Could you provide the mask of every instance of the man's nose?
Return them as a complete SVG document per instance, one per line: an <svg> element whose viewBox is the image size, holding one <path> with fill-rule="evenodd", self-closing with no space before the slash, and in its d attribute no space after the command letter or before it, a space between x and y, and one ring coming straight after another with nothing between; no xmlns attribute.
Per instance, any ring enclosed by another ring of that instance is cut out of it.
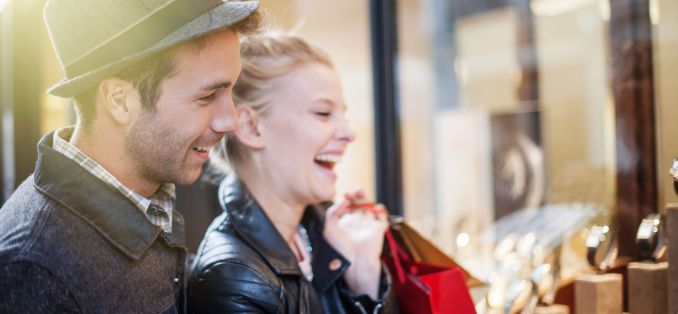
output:
<svg viewBox="0 0 678 314"><path fill-rule="evenodd" d="M232 133L237 131L239 126L238 124L237 113L232 99L229 96L228 99L219 104L217 111L214 116L211 120L210 126L213 131L217 133Z"/></svg>

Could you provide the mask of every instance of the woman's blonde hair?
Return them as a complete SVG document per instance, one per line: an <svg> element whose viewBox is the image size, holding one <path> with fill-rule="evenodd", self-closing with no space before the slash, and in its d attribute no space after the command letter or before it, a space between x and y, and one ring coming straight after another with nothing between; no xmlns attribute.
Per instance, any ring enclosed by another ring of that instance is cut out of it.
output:
<svg viewBox="0 0 678 314"><path fill-rule="evenodd" d="M252 108L259 115L263 115L272 104L271 93L284 86L284 81L278 79L302 65L318 63L333 68L332 62L326 53L297 36L283 33L269 33L261 35L245 37L241 40L241 56L242 70L233 90L233 99L236 107L245 106ZM237 172L238 165L242 160L242 148L234 134L227 134L216 153L218 159L210 162L218 168L230 168Z"/></svg>

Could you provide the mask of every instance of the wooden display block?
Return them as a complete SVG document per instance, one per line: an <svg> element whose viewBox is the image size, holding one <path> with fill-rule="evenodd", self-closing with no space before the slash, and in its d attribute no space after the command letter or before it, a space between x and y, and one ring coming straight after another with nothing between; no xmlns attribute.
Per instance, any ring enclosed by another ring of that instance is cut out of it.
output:
<svg viewBox="0 0 678 314"><path fill-rule="evenodd" d="M668 262L658 263L643 263L635 262L628 265L628 286L629 308L630 313L637 314L661 314L668 313L667 284Z"/></svg>
<svg viewBox="0 0 678 314"><path fill-rule="evenodd" d="M534 314L569 314L569 307L565 305L555 304L547 306L539 306L535 308Z"/></svg>
<svg viewBox="0 0 678 314"><path fill-rule="evenodd" d="M667 204L665 213L666 217L666 227L668 247L668 282L667 284L668 288L668 313L678 313L678 204L674 203Z"/></svg>
<svg viewBox="0 0 678 314"><path fill-rule="evenodd" d="M618 314L622 313L623 303L623 277L619 274L587 274L578 276L575 281L575 313L580 314Z"/></svg>

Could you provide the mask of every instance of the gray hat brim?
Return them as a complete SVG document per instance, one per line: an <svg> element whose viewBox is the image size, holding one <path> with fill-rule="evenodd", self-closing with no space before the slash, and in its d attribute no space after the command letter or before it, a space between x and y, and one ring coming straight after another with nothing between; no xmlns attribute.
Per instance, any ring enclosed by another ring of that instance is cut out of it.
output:
<svg viewBox="0 0 678 314"><path fill-rule="evenodd" d="M61 97L72 97L81 93L100 81L115 74L130 65L144 58L152 55L173 46L222 28L230 26L244 19L254 12L258 7L259 3L256 1L248 1L246 2L226 2L211 10L201 15L192 21L181 27L145 50L139 52L72 78L65 78L50 88L47 92L53 95Z"/></svg>

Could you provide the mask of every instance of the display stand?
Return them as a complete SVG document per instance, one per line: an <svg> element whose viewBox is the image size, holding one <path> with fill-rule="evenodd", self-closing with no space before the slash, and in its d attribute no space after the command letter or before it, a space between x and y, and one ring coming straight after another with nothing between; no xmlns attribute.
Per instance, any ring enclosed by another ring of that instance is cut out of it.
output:
<svg viewBox="0 0 678 314"><path fill-rule="evenodd" d="M588 274L578 276L575 281L575 313L598 314L621 314L623 306L623 280L621 274Z"/></svg>
<svg viewBox="0 0 678 314"><path fill-rule="evenodd" d="M665 213L666 217L666 225L668 248L668 275L667 279L668 291L668 313L678 313L678 204L674 203L667 204Z"/></svg>
<svg viewBox="0 0 678 314"><path fill-rule="evenodd" d="M628 286L629 308L630 313L639 314L661 314L668 313L667 286L667 281L668 263L664 262L663 263L636 262L628 264Z"/></svg>
<svg viewBox="0 0 678 314"><path fill-rule="evenodd" d="M565 305L555 304L547 306L539 306L535 308L535 310L534 314L569 314L569 307Z"/></svg>

